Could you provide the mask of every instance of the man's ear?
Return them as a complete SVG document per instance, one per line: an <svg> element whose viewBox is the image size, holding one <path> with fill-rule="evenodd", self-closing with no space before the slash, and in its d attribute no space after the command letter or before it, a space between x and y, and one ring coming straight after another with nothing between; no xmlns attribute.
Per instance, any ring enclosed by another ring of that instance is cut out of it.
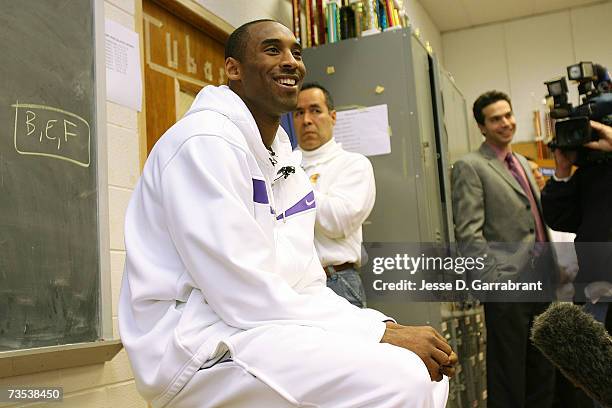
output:
<svg viewBox="0 0 612 408"><path fill-rule="evenodd" d="M331 112L330 110L330 116L332 119L332 124L335 125L336 123L336 110L332 110Z"/></svg>
<svg viewBox="0 0 612 408"><path fill-rule="evenodd" d="M228 57L225 61L225 72L227 77L229 81L237 81L241 79L241 66L239 61L232 57Z"/></svg>
<svg viewBox="0 0 612 408"><path fill-rule="evenodd" d="M486 133L486 127L484 125L478 124L479 129L482 135L484 136Z"/></svg>

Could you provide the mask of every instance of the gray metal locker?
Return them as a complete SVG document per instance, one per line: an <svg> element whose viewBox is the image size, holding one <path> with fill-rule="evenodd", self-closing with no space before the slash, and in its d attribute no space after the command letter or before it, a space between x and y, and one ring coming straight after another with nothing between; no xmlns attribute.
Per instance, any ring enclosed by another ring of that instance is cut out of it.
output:
<svg viewBox="0 0 612 408"><path fill-rule="evenodd" d="M465 99L461 92L456 86L450 74L446 71L442 69L440 71L442 99L443 104L445 129L447 136L451 163L453 163L458 159L469 152L478 148L478 145L473 145L470 140L468 125L467 108Z"/></svg>
<svg viewBox="0 0 612 408"><path fill-rule="evenodd" d="M372 242L448 242L445 219L446 215L442 207L438 168L429 72L429 57L425 49L416 38L412 37L408 28L339 42L304 50L304 60L308 71L306 80L319 82L330 90L338 108L387 104L391 131L391 154L371 157L375 172L377 191L376 205L364 229L364 240ZM375 92L377 87L383 87L384 91L380 93ZM333 67L334 74L328 74L328 67Z"/></svg>

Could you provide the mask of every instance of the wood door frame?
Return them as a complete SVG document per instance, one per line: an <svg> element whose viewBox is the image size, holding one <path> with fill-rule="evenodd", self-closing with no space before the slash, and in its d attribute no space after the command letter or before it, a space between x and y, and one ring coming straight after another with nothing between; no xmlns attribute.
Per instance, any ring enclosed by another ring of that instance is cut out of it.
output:
<svg viewBox="0 0 612 408"><path fill-rule="evenodd" d="M214 14L193 0L150 0L167 10L179 18L193 25L211 37L223 43L224 43L235 28L224 20ZM142 109L138 116L139 140L139 149L140 169L142 170L147 157L146 107L145 88L143 85L142 104ZM144 41L143 6L143 0L135 0L135 27L140 39L140 45L141 75L144 85L144 71L146 62Z"/></svg>
<svg viewBox="0 0 612 408"><path fill-rule="evenodd" d="M224 43L235 28L225 21L212 13L199 4L192 0L150 0L161 6L171 13L191 24L218 41Z"/></svg>
<svg viewBox="0 0 612 408"><path fill-rule="evenodd" d="M179 95L181 91L187 91L195 96L202 88L199 84L194 82L190 80L186 80L181 78L176 77L174 78L175 86L175 101L177 116L177 120L179 117Z"/></svg>

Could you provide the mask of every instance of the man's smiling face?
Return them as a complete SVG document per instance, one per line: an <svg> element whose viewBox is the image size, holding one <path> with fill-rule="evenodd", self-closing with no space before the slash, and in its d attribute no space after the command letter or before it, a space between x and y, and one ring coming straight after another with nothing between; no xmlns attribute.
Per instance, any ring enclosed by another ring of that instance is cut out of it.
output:
<svg viewBox="0 0 612 408"><path fill-rule="evenodd" d="M294 110L297 104L298 93L306 72L302 57L302 51L301 47L290 30L280 23L267 21L256 24L249 28L249 36L243 60L239 62L241 68L240 77L244 98L254 106L258 107L262 112L277 115Z"/></svg>
<svg viewBox="0 0 612 408"><path fill-rule="evenodd" d="M498 101L488 105L481 110L484 117L484 124L478 126L488 142L501 148L508 146L512 140L516 130L516 121L510 104L505 100L498 100Z"/></svg>

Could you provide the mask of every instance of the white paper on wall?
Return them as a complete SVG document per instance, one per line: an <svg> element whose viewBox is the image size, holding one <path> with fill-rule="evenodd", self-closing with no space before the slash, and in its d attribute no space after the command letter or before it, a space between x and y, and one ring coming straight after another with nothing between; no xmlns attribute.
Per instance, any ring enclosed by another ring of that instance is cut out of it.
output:
<svg viewBox="0 0 612 408"><path fill-rule="evenodd" d="M366 156L370 156L381 155L391 153L390 136L388 118L388 109L386 104L337 112L336 123L333 134L336 141L340 143L345 150L362 154Z"/></svg>
<svg viewBox="0 0 612 408"><path fill-rule="evenodd" d="M111 20L105 20L105 27L106 82L107 96L108 100L136 110L141 112L142 104L142 83L140 63L140 55L138 34Z"/></svg>

